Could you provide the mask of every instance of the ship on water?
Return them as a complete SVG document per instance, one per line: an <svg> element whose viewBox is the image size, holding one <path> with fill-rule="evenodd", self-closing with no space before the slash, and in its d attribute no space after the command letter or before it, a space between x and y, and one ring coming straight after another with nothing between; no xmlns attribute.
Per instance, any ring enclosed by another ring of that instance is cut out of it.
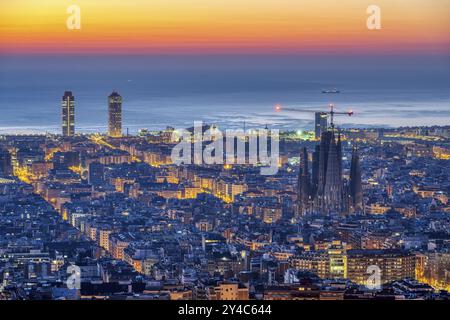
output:
<svg viewBox="0 0 450 320"><path fill-rule="evenodd" d="M322 93L330 94L334 94L341 93L339 92L341 91L336 88L332 89L325 90L327 89L322 90Z"/></svg>

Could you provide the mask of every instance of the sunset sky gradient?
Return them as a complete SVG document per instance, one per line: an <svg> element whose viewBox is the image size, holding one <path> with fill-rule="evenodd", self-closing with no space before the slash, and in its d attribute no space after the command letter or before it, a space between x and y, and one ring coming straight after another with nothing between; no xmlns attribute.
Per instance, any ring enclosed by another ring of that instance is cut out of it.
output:
<svg viewBox="0 0 450 320"><path fill-rule="evenodd" d="M235 53L300 54L340 53L345 54L372 53L377 54L450 54L450 0L339 0L189 0L1 0L0 5L0 54L208 54L212 53L229 54ZM366 28L367 7L372 4L380 5L382 12L382 30L371 31ZM77 4L81 9L81 30L70 30L66 29L67 6Z"/></svg>

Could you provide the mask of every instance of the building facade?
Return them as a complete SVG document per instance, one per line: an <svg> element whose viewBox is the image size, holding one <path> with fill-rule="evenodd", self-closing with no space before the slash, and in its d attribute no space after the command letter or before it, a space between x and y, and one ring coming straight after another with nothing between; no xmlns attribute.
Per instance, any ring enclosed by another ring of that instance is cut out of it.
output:
<svg viewBox="0 0 450 320"><path fill-rule="evenodd" d="M316 139L320 139L323 132L325 132L327 129L327 122L328 116L326 112L316 112L315 115L315 137Z"/></svg>
<svg viewBox="0 0 450 320"><path fill-rule="evenodd" d="M122 137L122 97L114 90L108 98L108 111L109 117L108 128L108 132L109 136L114 137Z"/></svg>
<svg viewBox="0 0 450 320"><path fill-rule="evenodd" d="M62 110L62 132L63 136L73 136L75 132L75 98L71 91L65 91L64 95L63 95L61 104Z"/></svg>
<svg viewBox="0 0 450 320"><path fill-rule="evenodd" d="M368 285L371 279L370 277L372 272L369 271L379 269L380 283L382 284L406 278L415 278L415 256L407 251L397 250L391 249L393 250L347 250L347 276L351 281L363 285Z"/></svg>

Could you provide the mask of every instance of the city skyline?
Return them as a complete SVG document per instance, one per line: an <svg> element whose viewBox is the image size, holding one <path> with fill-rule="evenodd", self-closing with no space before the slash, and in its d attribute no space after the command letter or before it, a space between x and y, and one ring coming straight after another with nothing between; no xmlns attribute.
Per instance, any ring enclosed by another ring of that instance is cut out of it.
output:
<svg viewBox="0 0 450 320"><path fill-rule="evenodd" d="M292 113L304 114L305 118L310 117L309 124L297 128L286 128L281 130L288 131L297 130L310 131L314 132L316 139L320 139L322 132L327 128L330 112L325 110L330 108L331 104L336 108L333 102L326 106L317 107L313 110L306 106L306 108L300 107L295 108L282 106L278 103L271 107L272 115L266 115L269 117L276 117L281 110L288 116ZM119 137L122 133L123 125L122 96L114 89L112 94L108 95L107 108L103 108L102 113L107 115L105 123L102 127L97 123L99 128L104 127L105 129L98 129L89 131L77 129L77 133L88 134L99 133L103 133L113 137ZM66 90L62 100L61 123L63 128L62 131L64 135L73 135L75 131L74 127L76 116L80 116L80 112L75 112L75 97L72 92ZM412 127L417 126L413 122L409 125L399 125L395 126L389 125L367 125L361 125L353 124L349 126L348 120L341 118L336 127L349 128L379 128ZM356 119L365 113L356 112L352 109L343 110L342 106L338 106L336 113L348 114L350 112L352 117L347 119ZM144 124L130 132L135 135L141 130L148 130L147 126ZM7 128L3 134L16 134L15 129L9 132ZM236 126L241 128L246 123L245 119ZM45 132L41 130L41 134L54 133L47 128ZM247 128L258 128L258 126L252 125L247 122ZM152 128L153 131L164 130L164 125L159 128ZM81 117L89 117L89 112L84 112ZM179 127L181 129L189 126L190 122L185 122L185 126ZM226 121L222 125L223 128L229 128ZM197 119L193 117L192 122L199 121L203 118ZM278 128L278 124L272 124L271 127ZM426 127L434 126L425 124L419 126ZM129 132L128 122L125 127L128 133ZM235 124L227 123L232 124L231 128L236 128ZM259 125L263 124L268 125L268 122L264 122ZM314 112L314 116L307 115ZM65 96L70 96L69 101ZM214 120L210 124L216 124ZM56 122L50 126L56 126ZM66 117L68 113L71 117Z"/></svg>
<svg viewBox="0 0 450 320"><path fill-rule="evenodd" d="M348 127L428 125L448 123L450 98L448 87L450 64L449 22L445 15L450 9L448 0L378 1L375 5L369 1L333 1L329 0L298 2L290 0L255 2L222 1L214 2L198 0L194 3L133 0L129 2L98 0L61 1L45 0L45 6L36 0L5 0L0 6L0 108L5 111L0 123L0 133L39 133L60 131L51 107L56 95L67 88L77 92L78 132L108 132L107 117L100 108L101 96L115 87L127 98L127 112L122 114L122 121L133 134L142 128L162 130L169 125L186 127L195 120L235 127L245 121L248 126L274 125L283 129L298 130L310 128L314 119L286 114L277 116L267 115L276 103L318 108L333 102L346 108L353 107L359 115L343 124ZM331 97L320 93L337 87L340 93ZM370 28L372 14L380 23L380 27ZM192 114L201 114L204 119L192 119ZM28 108L27 98L33 101L34 108ZM26 99L21 94L23 89L28 92Z"/></svg>
<svg viewBox="0 0 450 320"><path fill-rule="evenodd" d="M0 297L18 299L90 299L94 297L126 299L131 293L144 299L273 300L309 299L314 300L397 299L447 299L448 282L445 271L448 261L445 236L448 220L448 172L450 127L366 130L338 130L332 125L325 127L319 142L313 135L303 137L292 131L280 135L281 150L279 170L273 176L263 176L252 164L174 164L170 154L177 141L173 141L173 128L158 132L119 137L75 135L3 136L0 140L1 193L7 197L6 207L0 206L0 232L8 232L12 217L19 236L7 237L7 242L26 241L30 225L21 221L33 220L55 229L34 231L47 242L43 247L30 238L32 249L24 255L13 247L5 249L7 260L0 260ZM80 285L71 286L65 268L80 267ZM207 258L208 264L192 263L193 256ZM23 212L24 199L34 204ZM143 289L156 284L161 286L149 292ZM255 284L255 288L247 286L247 280ZM44 286L51 280L54 287ZM168 266L180 267L179 272Z"/></svg>

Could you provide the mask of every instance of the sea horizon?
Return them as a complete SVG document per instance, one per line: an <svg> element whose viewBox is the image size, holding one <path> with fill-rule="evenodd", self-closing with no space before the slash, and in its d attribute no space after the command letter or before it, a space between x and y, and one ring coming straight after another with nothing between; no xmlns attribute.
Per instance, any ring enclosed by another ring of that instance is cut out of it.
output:
<svg viewBox="0 0 450 320"><path fill-rule="evenodd" d="M283 106L316 111L327 111L329 103L333 103L338 111L354 110L354 117L338 116L335 121L338 126L359 128L446 125L450 123L450 59L446 56L351 56L257 55L201 56L197 55L179 56L43 56L31 57L23 56L1 56L0 61L0 130L1 134L60 132L60 101L64 91L71 90L75 97L75 129L79 133L107 132L107 96L115 89L123 96L123 129L136 134L140 129L161 130L168 126L183 128L192 126L195 120L225 128L245 127L254 128L267 126L281 130L309 130L313 128L314 116L311 112L297 113L286 111L274 113L274 105L279 104ZM325 94L321 91L336 88L341 92L336 94Z"/></svg>

